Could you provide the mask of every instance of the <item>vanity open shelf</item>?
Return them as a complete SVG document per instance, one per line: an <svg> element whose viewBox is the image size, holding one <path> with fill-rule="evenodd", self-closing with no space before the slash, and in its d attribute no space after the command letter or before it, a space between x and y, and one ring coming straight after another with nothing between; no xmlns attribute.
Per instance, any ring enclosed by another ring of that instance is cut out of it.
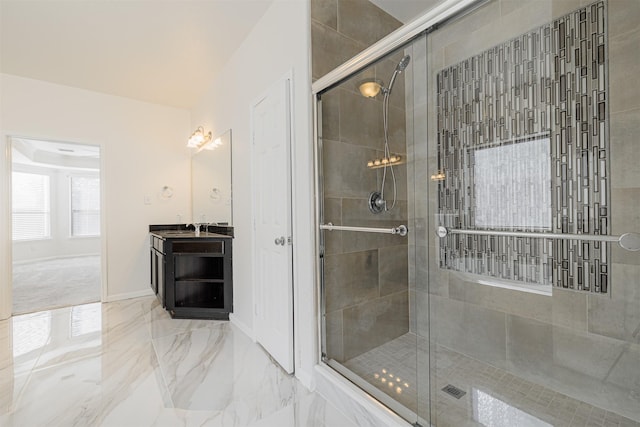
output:
<svg viewBox="0 0 640 427"><path fill-rule="evenodd" d="M178 231L153 229L160 226L150 226L151 271L151 286L162 304L173 318L199 318L227 320L233 310L232 261L232 236L210 231L201 233L197 236L188 230Z"/></svg>

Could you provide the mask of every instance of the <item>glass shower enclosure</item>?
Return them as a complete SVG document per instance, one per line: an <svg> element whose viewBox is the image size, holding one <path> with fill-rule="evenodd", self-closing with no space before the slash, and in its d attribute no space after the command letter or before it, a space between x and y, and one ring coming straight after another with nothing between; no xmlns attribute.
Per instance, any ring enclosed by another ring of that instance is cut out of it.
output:
<svg viewBox="0 0 640 427"><path fill-rule="evenodd" d="M423 426L604 425L640 425L640 190L639 153L635 138L640 120L640 98L633 76L640 72L639 34L635 25L640 16L640 6L633 0L599 1L557 0L546 2L495 0L475 4L438 22L430 22L401 43L385 38L365 60L345 64L345 71L316 83L316 137L322 345L322 361L412 424Z"/></svg>

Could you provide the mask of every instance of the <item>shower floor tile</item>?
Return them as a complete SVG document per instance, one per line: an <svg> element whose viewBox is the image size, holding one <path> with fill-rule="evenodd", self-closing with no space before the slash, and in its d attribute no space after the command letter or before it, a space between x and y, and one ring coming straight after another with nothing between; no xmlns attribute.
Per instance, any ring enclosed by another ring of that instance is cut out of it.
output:
<svg viewBox="0 0 640 427"><path fill-rule="evenodd" d="M408 333L397 338L344 363L346 367L396 400L406 407L415 412L417 407L421 407L421 412L428 413L428 406L423 406L429 402L418 402L417 377L417 370L416 335ZM425 389L421 389L420 394L426 396Z"/></svg>
<svg viewBox="0 0 640 427"><path fill-rule="evenodd" d="M435 371L435 383L432 388L431 407L435 409L431 422L438 427L480 426L484 425L499 426L602 426L639 427L640 423L573 398L441 346L435 348L435 360L432 364ZM429 410L428 341L411 333L407 334L345 362L346 367L409 409L417 413L423 421L428 419ZM459 399L441 390L448 385L452 385L465 392Z"/></svg>

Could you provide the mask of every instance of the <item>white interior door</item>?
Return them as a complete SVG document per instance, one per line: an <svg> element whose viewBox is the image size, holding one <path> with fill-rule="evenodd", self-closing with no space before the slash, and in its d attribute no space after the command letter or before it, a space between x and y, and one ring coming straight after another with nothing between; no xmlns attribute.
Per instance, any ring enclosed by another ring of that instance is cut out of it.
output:
<svg viewBox="0 0 640 427"><path fill-rule="evenodd" d="M293 334L293 293L291 227L291 180L290 149L291 145L290 78L279 80L253 107L253 164L255 248L255 327L256 339L288 373L292 373L294 369Z"/></svg>

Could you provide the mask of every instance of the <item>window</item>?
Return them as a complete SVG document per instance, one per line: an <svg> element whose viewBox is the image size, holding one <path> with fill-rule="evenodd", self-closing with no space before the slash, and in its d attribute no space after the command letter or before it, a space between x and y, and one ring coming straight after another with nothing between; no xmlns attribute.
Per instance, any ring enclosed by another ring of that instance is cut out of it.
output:
<svg viewBox="0 0 640 427"><path fill-rule="evenodd" d="M100 181L98 177L71 176L71 236L100 236Z"/></svg>
<svg viewBox="0 0 640 427"><path fill-rule="evenodd" d="M33 173L12 172L12 228L13 240L23 240L42 239L50 237L51 212L50 204L50 179L48 175L37 174Z"/></svg>
<svg viewBox="0 0 640 427"><path fill-rule="evenodd" d="M475 222L477 227L484 228L550 230L552 225L551 204L551 173L550 140L546 138L521 141L475 150L473 171L475 188Z"/></svg>

